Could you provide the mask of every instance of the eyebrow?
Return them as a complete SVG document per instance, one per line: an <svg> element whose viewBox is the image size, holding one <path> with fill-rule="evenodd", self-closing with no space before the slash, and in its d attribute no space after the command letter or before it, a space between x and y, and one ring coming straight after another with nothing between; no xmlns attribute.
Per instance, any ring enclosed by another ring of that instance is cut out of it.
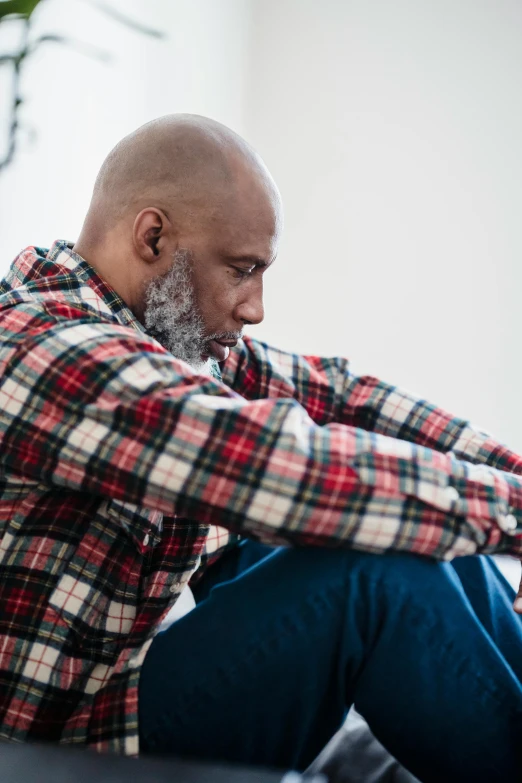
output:
<svg viewBox="0 0 522 783"><path fill-rule="evenodd" d="M261 258L256 256L246 255L237 256L231 255L226 255L226 259L238 263L247 263L253 266L260 268L267 268L270 264Z"/></svg>

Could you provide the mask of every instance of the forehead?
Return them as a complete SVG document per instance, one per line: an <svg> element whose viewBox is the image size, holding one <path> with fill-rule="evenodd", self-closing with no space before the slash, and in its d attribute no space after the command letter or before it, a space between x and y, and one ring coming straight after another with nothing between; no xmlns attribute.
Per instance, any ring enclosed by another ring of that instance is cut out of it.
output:
<svg viewBox="0 0 522 783"><path fill-rule="evenodd" d="M252 200L239 200L227 204L216 221L222 234L238 240L241 235L262 240L275 238L279 232L279 223L277 214L271 206L265 202L256 202Z"/></svg>
<svg viewBox="0 0 522 783"><path fill-rule="evenodd" d="M221 244L234 245L236 253L272 259L276 254L282 228L282 216L279 196L254 180L240 181L230 196L220 202L212 217L213 229Z"/></svg>

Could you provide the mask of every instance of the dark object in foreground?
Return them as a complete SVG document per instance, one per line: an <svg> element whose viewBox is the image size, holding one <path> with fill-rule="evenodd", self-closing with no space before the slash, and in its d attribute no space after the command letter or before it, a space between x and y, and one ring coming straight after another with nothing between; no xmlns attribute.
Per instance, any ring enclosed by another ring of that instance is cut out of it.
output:
<svg viewBox="0 0 522 783"><path fill-rule="evenodd" d="M128 783L130 778L133 783L328 783L323 775L303 776L294 772L287 773L249 769L237 766L217 765L182 760L149 758L131 759L108 754L104 755L88 750L68 747L24 744L0 742L0 780L4 783L89 783Z"/></svg>

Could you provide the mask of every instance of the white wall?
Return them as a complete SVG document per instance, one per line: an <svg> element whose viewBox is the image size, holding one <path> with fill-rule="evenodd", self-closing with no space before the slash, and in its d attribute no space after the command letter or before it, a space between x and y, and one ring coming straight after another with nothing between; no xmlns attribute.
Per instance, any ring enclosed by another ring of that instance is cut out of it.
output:
<svg viewBox="0 0 522 783"><path fill-rule="evenodd" d="M33 144L24 143L15 163L0 176L0 274L20 248L29 244L49 245L56 237L76 239L88 203L96 174L106 154L121 137L148 120L166 113L184 111L212 116L242 133L242 109L245 49L249 19L250 0L111 0L111 5L137 20L165 31L166 39L162 41L142 36L118 24L80 0L45 0L38 13L35 33L61 33L111 52L113 59L109 64L88 58L73 48L48 44L39 51L28 65L23 86L26 102L22 118L39 133Z"/></svg>
<svg viewBox="0 0 522 783"><path fill-rule="evenodd" d="M256 0L250 55L246 134L262 153L280 185L286 207L285 239L277 265L266 277L267 318L255 333L291 349L349 355L357 370L368 371L402 385L474 421L522 451L521 375L522 215L522 4L514 0L299 0Z"/></svg>

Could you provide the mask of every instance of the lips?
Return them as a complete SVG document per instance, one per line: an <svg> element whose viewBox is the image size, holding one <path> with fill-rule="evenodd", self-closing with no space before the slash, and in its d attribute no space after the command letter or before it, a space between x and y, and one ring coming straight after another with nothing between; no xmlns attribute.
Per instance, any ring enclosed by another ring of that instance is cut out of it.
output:
<svg viewBox="0 0 522 783"><path fill-rule="evenodd" d="M212 356L219 362L225 361L229 357L230 348L237 344L237 340L220 341L218 340L209 340L208 346Z"/></svg>

